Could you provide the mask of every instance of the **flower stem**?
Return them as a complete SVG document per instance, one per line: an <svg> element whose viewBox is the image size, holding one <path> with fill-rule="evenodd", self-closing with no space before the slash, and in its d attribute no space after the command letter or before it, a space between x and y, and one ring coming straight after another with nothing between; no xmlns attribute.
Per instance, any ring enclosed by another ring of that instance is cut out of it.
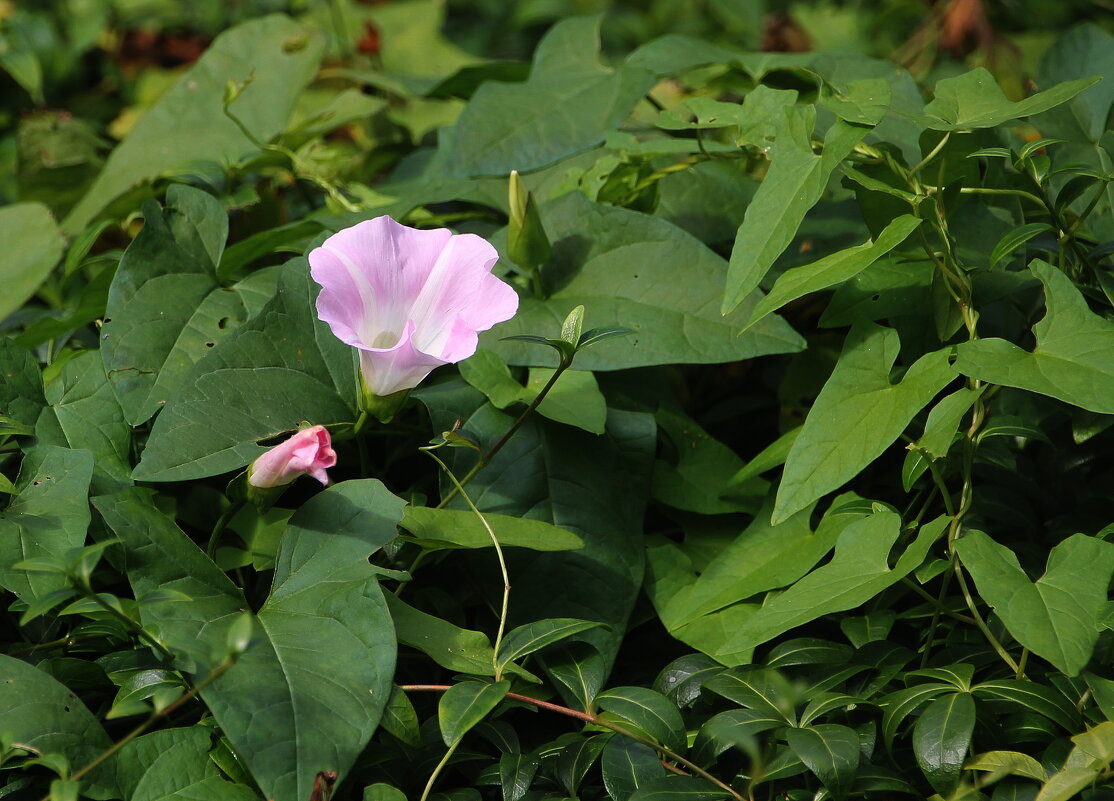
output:
<svg viewBox="0 0 1114 801"><path fill-rule="evenodd" d="M237 500L230 503L229 507L220 515L213 528L206 547L206 555L211 559L215 559L215 555L216 547L221 535L227 526L228 522L244 507L245 500Z"/></svg>
<svg viewBox="0 0 1114 801"><path fill-rule="evenodd" d="M508 570L502 548L492 528L484 516L478 509L461 484L447 465L431 450L422 448L428 455L435 460L444 471L473 512L480 520L492 540L497 556L504 584L499 623L493 647L492 660L495 680L499 681L502 677L502 671L499 661L499 653L502 640L505 631L508 614L510 587Z"/></svg>
<svg viewBox="0 0 1114 801"><path fill-rule="evenodd" d="M108 603L86 583L75 580L70 583L87 598L93 601L105 611L117 620L129 631L148 644L169 662L173 663L175 657L167 648L150 634L138 623L126 614Z"/></svg>
<svg viewBox="0 0 1114 801"><path fill-rule="evenodd" d="M447 764L449 760L456 750L462 740L458 740L449 747L444 755L432 771L423 790L420 801L426 801L431 791L436 779Z"/></svg>
<svg viewBox="0 0 1114 801"><path fill-rule="evenodd" d="M572 363L571 359L562 358L560 363L549 380L522 413L512 424L499 440L485 453L481 455L478 461L442 499L436 508L444 508L447 504L478 472L484 468L507 443L522 425L530 414L538 407L555 384L559 377Z"/></svg>

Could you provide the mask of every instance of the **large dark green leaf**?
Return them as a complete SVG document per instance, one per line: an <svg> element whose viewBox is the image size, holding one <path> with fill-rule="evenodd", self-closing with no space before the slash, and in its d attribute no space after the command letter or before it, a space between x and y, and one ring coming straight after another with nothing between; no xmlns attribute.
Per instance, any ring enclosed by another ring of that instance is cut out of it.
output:
<svg viewBox="0 0 1114 801"><path fill-rule="evenodd" d="M0 241L5 242L5 255L0 273L4 291L0 298L0 321L7 317L33 295L61 258L65 241L49 209L40 202L7 205L0 209Z"/></svg>
<svg viewBox="0 0 1114 801"><path fill-rule="evenodd" d="M0 414L11 418L17 422L29 427L33 426L46 402L44 395L42 378L38 363L31 353L7 337L0 337L0 379Z"/></svg>
<svg viewBox="0 0 1114 801"><path fill-rule="evenodd" d="M405 503L389 493L377 480L344 481L314 497L295 514L282 538L270 595L258 615L252 646L224 676L203 691L203 698L239 755L270 798L308 798L317 772L325 769L345 773L374 731L390 695L395 653L395 638L389 614L367 556L394 536ZM153 626L163 641L176 646L192 638L212 655L218 654L230 624L246 606L232 583L180 530L151 506L139 489L96 500L98 509L138 559L129 561L129 577L138 598L145 625ZM194 599L187 603L159 599L145 603L142 596L152 588L174 586Z"/></svg>
<svg viewBox="0 0 1114 801"><path fill-rule="evenodd" d="M600 16L565 19L552 28L537 47L529 79L522 84L484 83L476 92L458 120L448 167L453 175L507 175L511 170L530 171L602 142L605 132L617 127L654 82L652 74L638 67L604 68L598 61Z"/></svg>
<svg viewBox="0 0 1114 801"><path fill-rule="evenodd" d="M101 338L101 352L107 372L130 424L139 425L151 417L178 389L194 365L248 317L256 285L269 283L274 277L268 270L244 282L246 290L222 288L216 274L228 232L227 214L220 202L205 192L185 185L172 185L168 191L165 209L151 199L143 205L144 227L122 257L110 289Z"/></svg>
<svg viewBox="0 0 1114 801"><path fill-rule="evenodd" d="M133 488L115 494L93 498L94 505L116 536L122 540L126 549L128 579L139 605L140 618L144 628L166 647L182 657L186 669L203 676L224 657L227 629L248 605L241 591L192 540L154 505L154 495L147 489ZM172 597L159 592L166 588L176 590Z"/></svg>
<svg viewBox="0 0 1114 801"><path fill-rule="evenodd" d="M255 318L243 325L196 364L180 390L158 416L134 477L144 481L175 481L208 476L240 468L267 450L255 443L297 429L304 420L318 425L351 422L356 417L353 407L356 383L352 349L334 337L327 325L317 320L313 304L316 291L305 259L293 259L282 268L277 295Z"/></svg>
<svg viewBox="0 0 1114 801"><path fill-rule="evenodd" d="M64 230L71 235L80 231L122 193L169 170L195 161L227 165L255 148L250 139L223 113L222 102L228 81L250 82L231 108L255 139L267 142L283 130L298 95L313 76L323 49L323 38L277 14L251 20L221 34L197 62L144 114L124 142L114 150L95 182L63 222Z"/></svg>
<svg viewBox="0 0 1114 801"><path fill-rule="evenodd" d="M391 693L396 647L390 616L368 556L394 537L405 504L374 479L340 483L309 500L291 519L280 546L271 593L257 616L263 638L204 696L220 725L269 798L308 798L316 773L331 769L344 776L373 733Z"/></svg>
<svg viewBox="0 0 1114 801"><path fill-rule="evenodd" d="M249 787L224 780L209 754L213 730L202 725L185 728L172 728L144 735L130 742L122 748L113 763L122 796L130 801L200 801L210 799L214 801L251 801L257 797Z"/></svg>
<svg viewBox="0 0 1114 801"><path fill-rule="evenodd" d="M68 552L83 546L90 521L88 494L94 463L92 454L84 450L73 450L44 444L26 453L16 485L18 495L0 515L0 585L29 603L67 585L65 577L54 573L27 572L12 568L13 564L30 559L53 559L64 563Z"/></svg>
<svg viewBox="0 0 1114 801"><path fill-rule="evenodd" d="M963 374L992 383L1016 387L1051 396L1091 411L1106 414L1114 413L1114 324L1090 311L1085 299L1068 277L1055 267L1036 259L1029 269L1045 284L1046 314L1032 329L1038 345L1030 353L1005 340L996 338L981 339L960 344L956 369Z"/></svg>
<svg viewBox="0 0 1114 801"><path fill-rule="evenodd" d="M955 789L967 753L970 747L976 717L974 700L970 693L959 692L935 699L924 711L914 727L913 738L914 753L918 764L931 785L941 794L946 794Z"/></svg>
<svg viewBox="0 0 1114 801"><path fill-rule="evenodd" d="M889 376L901 348L897 331L863 322L851 330L835 369L818 396L788 456L773 514L773 522L780 522L851 479L881 454L898 438L916 414L956 376L949 362L949 348L925 354L909 368L900 383L892 384Z"/></svg>
<svg viewBox="0 0 1114 801"><path fill-rule="evenodd" d="M1017 641L1070 676L1078 675L1088 662L1100 632L1099 617L1107 605L1108 586L1114 571L1114 544L1081 534L1076 534L1051 549L1045 573L1035 582L1030 581L1012 550L997 543L981 531L972 531L956 541L956 549L964 566L971 574L979 593L995 610L1002 622Z"/></svg>
<svg viewBox="0 0 1114 801"><path fill-rule="evenodd" d="M542 217L554 247L553 257L542 273L550 295L546 301L523 297L517 316L493 329L483 343L500 354L508 364L556 364L550 349L519 342L502 342L499 338L514 335L555 335L570 310L584 304L588 327L627 327L632 333L589 348L577 355L576 367L588 370L611 370L670 363L716 363L800 350L803 341L782 319L771 316L741 336L737 335L760 295L756 295L733 313L722 317L718 308L726 273L724 261L700 241L666 221L626 209L591 203L580 193L570 193L542 207ZM677 265L684 265L684 281L677 281Z"/></svg>
<svg viewBox="0 0 1114 801"><path fill-rule="evenodd" d="M443 739L446 745L451 746L459 742L467 732L479 723L502 701L510 687L509 681L501 681L494 684L488 684L476 681L465 681L454 685L442 695L438 705L438 719Z"/></svg>
<svg viewBox="0 0 1114 801"><path fill-rule="evenodd" d="M59 753L66 757L72 770L76 771L90 762L111 746L112 742L99 722L76 695L46 673L23 661L6 655L0 655L0 715L6 740L25 744L44 753ZM93 779L102 792L90 792L93 798L116 798L111 777L100 771Z"/></svg>
<svg viewBox="0 0 1114 801"><path fill-rule="evenodd" d="M131 428L124 419L123 412L108 380L101 359L95 351L86 351L66 362L60 373L46 388L46 399L50 405L39 417L35 427L36 437L40 442L87 450L93 454L95 459L91 490L94 495L113 492L131 485L130 473Z"/></svg>

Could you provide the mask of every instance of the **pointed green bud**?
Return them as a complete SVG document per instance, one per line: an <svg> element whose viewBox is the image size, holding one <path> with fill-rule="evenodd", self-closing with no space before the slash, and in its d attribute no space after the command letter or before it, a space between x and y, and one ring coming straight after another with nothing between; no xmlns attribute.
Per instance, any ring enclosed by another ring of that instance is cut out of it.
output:
<svg viewBox="0 0 1114 801"><path fill-rule="evenodd" d="M546 263L550 258L552 250L541 220L533 195L526 190L516 170L510 173L508 202L510 209L507 240L507 254L511 261L521 267L534 270Z"/></svg>

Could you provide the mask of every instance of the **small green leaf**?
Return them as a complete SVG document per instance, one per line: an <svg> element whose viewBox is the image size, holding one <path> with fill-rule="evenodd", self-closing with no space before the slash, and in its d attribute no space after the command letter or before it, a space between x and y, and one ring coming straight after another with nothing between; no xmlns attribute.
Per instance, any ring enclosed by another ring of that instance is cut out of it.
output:
<svg viewBox="0 0 1114 801"><path fill-rule="evenodd" d="M1037 222L1022 225L1012 230L1001 238L991 253L988 263L988 269L993 269L1003 260L1011 255L1019 248L1031 239L1045 232L1054 233L1049 223Z"/></svg>
<svg viewBox="0 0 1114 801"><path fill-rule="evenodd" d="M629 797L626 801L719 801L732 797L729 793L704 779L696 776L680 776L674 775L652 780L643 785Z"/></svg>
<svg viewBox="0 0 1114 801"><path fill-rule="evenodd" d="M790 728L785 732L790 747L796 755L821 781L834 799L842 799L849 791L858 769L860 754L860 741L855 731L845 726L834 724L823 724L807 728Z"/></svg>
<svg viewBox="0 0 1114 801"><path fill-rule="evenodd" d="M718 694L739 705L790 726L796 725L795 708L798 694L789 681L779 672L770 668L748 668L729 670L705 682L704 688Z"/></svg>
<svg viewBox="0 0 1114 801"><path fill-rule="evenodd" d="M480 722L502 701L510 687L509 681L501 681L494 684L487 684L476 681L465 681L454 685L441 697L438 708L438 719L443 741L449 747L459 742L467 732Z"/></svg>
<svg viewBox="0 0 1114 801"><path fill-rule="evenodd" d="M618 687L597 695L595 700L599 707L633 724L656 741L675 751L683 751L685 746L684 735L685 727L678 709L667 697L650 689L638 687Z"/></svg>
<svg viewBox="0 0 1114 801"><path fill-rule="evenodd" d="M610 738L601 755L601 771L605 789L609 797L615 801L627 801L642 786L651 781L666 776L666 771L657 754L647 746L617 734Z"/></svg>
<svg viewBox="0 0 1114 801"><path fill-rule="evenodd" d="M1029 755L1014 751L991 751L972 756L963 766L964 770L987 771L997 775L1015 775L1036 780L1043 783L1047 778L1046 772L1039 762Z"/></svg>
<svg viewBox="0 0 1114 801"><path fill-rule="evenodd" d="M771 289L768 295L755 306L748 321L743 328L744 332L768 314L807 294L829 288L852 278L899 245L921 224L921 220L911 215L903 215L893 220L872 242L842 250L808 265L791 269L782 274Z"/></svg>
<svg viewBox="0 0 1114 801"><path fill-rule="evenodd" d="M503 801L520 801L529 790L539 767L540 761L536 755L516 753L506 753L501 756L499 762L500 783L503 795Z"/></svg>
<svg viewBox="0 0 1114 801"><path fill-rule="evenodd" d="M959 778L967 751L970 747L976 717L974 700L970 693L954 693L936 699L926 708L914 727L912 744L917 762L928 781L940 794L947 794L954 790Z"/></svg>
<svg viewBox="0 0 1114 801"><path fill-rule="evenodd" d="M822 155L814 155L811 139L815 118L815 108L811 106L791 106L786 110L784 121L779 125L770 169L747 209L743 222L738 229L731 255L725 294L721 309L724 314L729 313L755 291L775 261L790 244L806 214L819 200L833 171L869 131L868 127L852 125L838 120L827 130Z"/></svg>
<svg viewBox="0 0 1114 801"><path fill-rule="evenodd" d="M507 633L501 642L498 657L498 666L500 670L509 663L583 631L603 625L603 623L565 618L536 621L516 628Z"/></svg>
<svg viewBox="0 0 1114 801"><path fill-rule="evenodd" d="M904 720L919 707L954 689L951 685L942 683L920 684L888 694L879 701L883 711L882 733L887 749L891 749L899 727Z"/></svg>
<svg viewBox="0 0 1114 801"><path fill-rule="evenodd" d="M964 415L985 390L985 385L974 389L964 387L946 396L936 403L930 411L925 426L925 432L913 447L924 451L934 458L942 458L946 456L952 444Z"/></svg>
<svg viewBox="0 0 1114 801"><path fill-rule="evenodd" d="M398 686L394 686L380 722L380 726L407 745L416 748L420 742L419 721L415 710L407 695Z"/></svg>
<svg viewBox="0 0 1114 801"><path fill-rule="evenodd" d="M490 535L475 514L469 510L438 509L429 507L409 506L399 526L414 536L423 547L433 550L449 547L464 548L485 548L493 545ZM502 547L522 547L537 551L557 551L581 549L585 546L582 538L564 529L543 521L485 512L484 516L495 531Z"/></svg>
<svg viewBox="0 0 1114 801"><path fill-rule="evenodd" d="M399 644L415 648L426 654L437 664L452 671L477 675L494 675L493 651L489 638L481 632L465 629L409 606L393 593L386 593L385 598L390 611ZM512 665L508 671L532 676Z"/></svg>
<svg viewBox="0 0 1114 801"><path fill-rule="evenodd" d="M408 801L405 793L391 785L383 783L375 783L364 788L362 801Z"/></svg>

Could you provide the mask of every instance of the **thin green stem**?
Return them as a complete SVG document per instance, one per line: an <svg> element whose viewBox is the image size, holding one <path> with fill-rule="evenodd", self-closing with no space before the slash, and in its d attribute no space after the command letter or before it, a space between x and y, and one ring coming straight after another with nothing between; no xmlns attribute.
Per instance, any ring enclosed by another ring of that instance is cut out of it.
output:
<svg viewBox="0 0 1114 801"><path fill-rule="evenodd" d="M79 581L72 581L72 585L87 598L92 600L105 611L120 622L124 627L153 648L167 661L173 662L175 657L164 645L143 629L141 625L124 613L107 602L89 586Z"/></svg>
<svg viewBox="0 0 1114 801"><path fill-rule="evenodd" d="M1019 680L1023 679L1025 676L1025 670L1029 654L1029 649L1023 647L1018 663L1018 668L1015 674L1015 678Z"/></svg>
<svg viewBox="0 0 1114 801"><path fill-rule="evenodd" d="M958 583L967 605L972 614L976 625L992 647L1015 674L1019 674L1023 672L1021 667L1008 652L989 628L978 611L972 595L963 576L962 567L956 559L954 565L954 570Z"/></svg>
<svg viewBox="0 0 1114 801"><path fill-rule="evenodd" d="M934 597L915 582L907 577L902 579L902 582L925 600L940 614L945 615L961 622L972 624L976 623L974 618L954 612L947 608L940 599Z"/></svg>
<svg viewBox="0 0 1114 801"><path fill-rule="evenodd" d="M232 518L242 509L245 504L245 500L237 500L230 503L217 520L212 530L206 546L206 554L210 559L214 559L217 545L221 535Z"/></svg>
<svg viewBox="0 0 1114 801"><path fill-rule="evenodd" d="M1047 211L1048 207L1044 201L1039 197L1029 192L1022 190L1003 188L975 187L964 187L960 189L960 194L968 194L1010 196L1014 196L1025 199L1042 207ZM926 187L926 189L937 190L937 187Z"/></svg>
<svg viewBox="0 0 1114 801"><path fill-rule="evenodd" d="M1074 232L1093 211L1104 194L1106 189L1106 181L1099 183L1099 190L1082 213L1076 218L1066 233L1070 235L1074 234Z"/></svg>
<svg viewBox="0 0 1114 801"><path fill-rule="evenodd" d="M204 679L162 710L154 711L147 719L110 747L69 777L70 780L78 780L105 762L130 742L142 734L155 723L171 714L183 705L193 699L204 689L228 670L235 662L235 658L229 658L211 671ZM50 801L50 795L45 797L40 801Z"/></svg>
<svg viewBox="0 0 1114 801"><path fill-rule="evenodd" d="M473 466L459 481L459 488L463 488L481 470L490 463L496 454L504 447L525 421L530 414L536 409L552 388L560 376L572 364L571 360L562 358L560 363L549 380L522 413L511 425L499 440L486 452L481 455L479 459ZM444 508L455 496L461 490L455 485L442 499L436 508Z"/></svg>
<svg viewBox="0 0 1114 801"><path fill-rule="evenodd" d="M464 499L473 513L478 517L491 539L497 556L504 584L499 623L493 647L492 658L495 680L499 681L502 677L502 671L499 660L499 653L506 626L508 614L510 587L509 575L503 551L501 546L493 530L483 514L478 509L472 500L446 463L430 449L422 448L430 457L434 459L446 474Z"/></svg>
<svg viewBox="0 0 1114 801"><path fill-rule="evenodd" d="M727 792L738 801L746 801L743 795L696 764L659 743L644 737L608 720L589 713L583 712L549 702L512 692L508 692L505 697L535 706L535 707L567 716L607 729L647 746L704 778ZM450 689L451 685L400 685L402 691L425 691L444 692Z"/></svg>
<svg viewBox="0 0 1114 801"><path fill-rule="evenodd" d="M438 776L447 764L449 760L456 750L462 740L456 740L447 750L445 754L435 767L428 779L419 801L426 801Z"/></svg>
<svg viewBox="0 0 1114 801"><path fill-rule="evenodd" d="M328 0L331 19L343 63L348 64L354 51L347 29L339 0Z"/></svg>
<svg viewBox="0 0 1114 801"><path fill-rule="evenodd" d="M944 149L950 138L951 133L949 130L941 139L933 149L916 165L909 170L909 177L914 176L923 168L938 156L940 152Z"/></svg>

